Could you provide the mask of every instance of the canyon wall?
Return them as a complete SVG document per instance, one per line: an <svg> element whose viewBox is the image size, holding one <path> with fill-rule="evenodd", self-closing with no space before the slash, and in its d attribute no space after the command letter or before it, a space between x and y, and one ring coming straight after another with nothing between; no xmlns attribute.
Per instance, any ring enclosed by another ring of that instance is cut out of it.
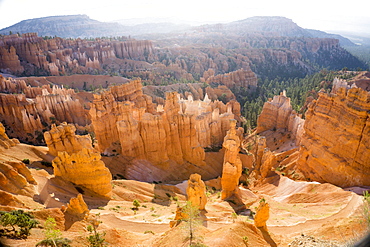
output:
<svg viewBox="0 0 370 247"><path fill-rule="evenodd" d="M5 129L5 128L0 122L0 147L7 149L20 143L18 139L10 139L7 135Z"/></svg>
<svg viewBox="0 0 370 247"><path fill-rule="evenodd" d="M27 167L23 162L6 160L8 161L1 160L0 165L0 205L15 206L23 206L22 202L14 197L16 194L23 195L31 197L35 194L35 186L37 183L30 171ZM17 139L9 139L5 132L4 126L0 122L0 151L3 149L9 149L20 143Z"/></svg>
<svg viewBox="0 0 370 247"><path fill-rule="evenodd" d="M335 78L333 82L333 88L331 93L320 90L318 99L311 102L305 115L306 119L302 119L292 110L289 99L283 93L265 104L258 120L256 133L265 136L264 145L256 151L256 173L264 177L273 171L283 169L285 175L296 173L296 177L322 182L326 182L343 187L369 185L370 167L370 138L370 92L357 87L355 82L349 82Z"/></svg>
<svg viewBox="0 0 370 247"><path fill-rule="evenodd" d="M57 122L64 122L73 123L84 126L90 123L87 110L83 106L77 95L73 89L69 89L61 88L57 86L43 85L39 87L32 87L23 80L7 79L1 76L0 79L0 119L6 127L7 133L10 137L13 137L25 142L31 142L37 144L43 144L42 134L46 127Z"/></svg>
<svg viewBox="0 0 370 247"><path fill-rule="evenodd" d="M39 75L59 75L81 73L90 73L102 70L102 64L107 60L113 58L117 58L135 60L154 60L153 49L153 44L149 41L138 41L134 40L120 41L117 40L113 41L96 39L92 41L79 39L65 39L59 38L45 39L38 37L36 33L25 33L20 36L16 34L4 36L0 38L0 68L12 73L21 73Z"/></svg>
<svg viewBox="0 0 370 247"><path fill-rule="evenodd" d="M370 93L359 88L349 88L345 87L336 87L335 93L328 94L323 92L319 93L319 98L311 103L306 114L306 119L304 127L305 132L302 137L300 149L299 166L306 178L321 182L328 182L343 187L364 185L369 186L370 166L370 117L369 113L370 107Z"/></svg>

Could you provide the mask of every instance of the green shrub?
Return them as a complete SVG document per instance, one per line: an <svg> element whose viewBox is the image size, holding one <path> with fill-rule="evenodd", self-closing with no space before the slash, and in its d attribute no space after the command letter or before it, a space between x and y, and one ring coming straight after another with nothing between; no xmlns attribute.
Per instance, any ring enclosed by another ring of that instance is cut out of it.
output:
<svg viewBox="0 0 370 247"><path fill-rule="evenodd" d="M140 203L136 198L133 202L133 207L134 205L135 210L138 210L139 206L140 208Z"/></svg>
<svg viewBox="0 0 370 247"><path fill-rule="evenodd" d="M39 223L38 221L33 219L35 217L29 213L22 210L14 210L10 212L0 212L0 223L4 228L2 229L5 234L3 234L8 236L9 237L22 238L26 238L30 235L30 231L31 229L36 227ZM8 228L10 225L11 229Z"/></svg>

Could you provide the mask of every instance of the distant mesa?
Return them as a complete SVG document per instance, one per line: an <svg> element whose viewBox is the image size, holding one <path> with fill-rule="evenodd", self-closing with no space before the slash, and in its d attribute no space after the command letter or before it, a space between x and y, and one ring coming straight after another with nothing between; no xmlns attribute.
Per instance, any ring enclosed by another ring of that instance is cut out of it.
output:
<svg viewBox="0 0 370 247"><path fill-rule="evenodd" d="M9 27L0 30L0 34L19 33L25 33L34 32L41 36L56 36L66 38L88 38L118 36L135 36L166 33L177 33L192 32L198 30L211 32L218 31L223 31L240 35L244 35L247 33L257 32L272 36L302 37L323 38L333 38L338 39L341 45L351 46L356 45L348 39L339 35L331 34L317 30L305 29L300 27L290 19L279 16L258 16L245 19L224 24L215 24L203 25L196 27L192 27L188 25L175 24L167 21L162 21L153 23L152 21L145 22L141 21L135 22L128 20L120 20L116 22L102 22L91 19L86 15L67 15L63 16L54 16L24 20Z"/></svg>

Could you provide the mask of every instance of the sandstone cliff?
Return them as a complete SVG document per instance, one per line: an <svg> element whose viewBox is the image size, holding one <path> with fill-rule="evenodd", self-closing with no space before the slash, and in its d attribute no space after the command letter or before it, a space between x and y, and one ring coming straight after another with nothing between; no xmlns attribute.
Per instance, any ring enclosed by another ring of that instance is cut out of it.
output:
<svg viewBox="0 0 370 247"><path fill-rule="evenodd" d="M338 87L335 94L319 93L319 98L311 103L307 112L304 127L305 132L302 138L300 150L299 167L307 178L321 182L327 182L344 187L364 185L370 185L369 177L370 173L369 167L370 161L370 117L369 113L370 107L370 93L359 88L350 88Z"/></svg>
<svg viewBox="0 0 370 247"><path fill-rule="evenodd" d="M27 142L31 142L37 144L43 144L42 133L49 126L53 123L57 123L64 122L73 123L84 126L90 123L87 112L79 98L72 89L67 89L56 86L45 85L33 83L26 83L25 80L6 78L0 76L0 89L2 93L0 95L0 119L6 127L8 136L17 138L22 141Z"/></svg>
<svg viewBox="0 0 370 247"><path fill-rule="evenodd" d="M251 184L263 182L265 178L280 174L295 179L302 178L302 175L298 173L296 162L298 158L298 150L302 136L304 132L304 127L305 120L300 117L292 108L290 102L290 98L286 97L284 92L270 100L264 104L262 111L258 119L256 131L245 139L243 143L244 148L248 150L254 156L255 162L250 178L253 182Z"/></svg>
<svg viewBox="0 0 370 247"><path fill-rule="evenodd" d="M190 161L194 160L203 161L201 147L209 146L213 144L217 146L227 129L227 120L234 117L233 111L237 112L240 106L235 102L226 105L218 101L213 102L206 97L203 101L194 101L191 96L186 100L179 98L177 93L167 93L164 106L159 106L155 111L149 97L142 94L140 81L134 81L112 89L100 95L96 95L90 111L92 121L101 152L107 152L111 153L117 143L121 145L121 154L133 157L144 157L144 149L149 159L155 163L168 160L168 157L182 163L183 159ZM136 88L132 93L125 96L120 96L115 92L130 92L130 90L121 90L126 87ZM163 154L163 150L167 150L167 154ZM165 156L161 157L155 157L160 154ZM164 142L158 141L161 139L167 140ZM128 139L126 134L133 137ZM156 137L151 135L159 135Z"/></svg>
<svg viewBox="0 0 370 247"><path fill-rule="evenodd" d="M148 181L174 179L186 179L190 174L204 170L200 173L208 178L217 174L215 169L210 167L199 169L206 165L204 147L219 146L222 142L224 136L229 127L228 119L239 118L240 114L240 106L235 100L225 104L219 101L213 101L203 95L204 91L198 90L196 86L192 87L196 97L202 96L203 100L194 100L192 95L188 94L188 99L182 99L177 92L167 92L164 105L158 104L156 110L150 96L143 95L140 81L134 80L129 83L114 87L96 96L91 106L90 113L99 151L107 155L120 154L126 158L125 177L133 179ZM182 169L183 173L173 174L169 171ZM147 176L141 174L143 170L152 171Z"/></svg>
<svg viewBox="0 0 370 247"><path fill-rule="evenodd" d="M358 87L355 82L349 82L335 78L332 93L320 90L318 99L311 102L306 113L306 120L302 120L291 108L289 99L285 95L275 96L273 100L265 103L261 114L258 119L257 133L266 137L260 140L263 145L257 145L252 153L256 155L256 164L253 178L264 178L270 176L275 172L295 178L303 178L321 182L327 182L344 187L364 185L368 185L370 156L369 155L369 125L370 93Z"/></svg>
<svg viewBox="0 0 370 247"><path fill-rule="evenodd" d="M92 41L78 39L70 40L60 38L46 39L38 37L36 33L26 33L19 36L15 34L1 37L0 42L0 55L1 59L0 68L13 73L21 73L37 75L59 75L81 73L91 73L102 70L102 65L106 60L116 58L136 60L154 60L152 41L138 41L134 40L120 41L113 41L96 39Z"/></svg>

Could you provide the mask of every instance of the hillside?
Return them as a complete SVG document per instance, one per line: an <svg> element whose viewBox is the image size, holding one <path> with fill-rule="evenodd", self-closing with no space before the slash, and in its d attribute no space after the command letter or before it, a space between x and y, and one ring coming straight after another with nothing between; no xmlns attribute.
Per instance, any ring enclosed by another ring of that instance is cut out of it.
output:
<svg viewBox="0 0 370 247"><path fill-rule="evenodd" d="M268 17L253 17L242 20L224 24L203 25L196 27L192 27L186 24L175 24L166 20L162 21L148 22L141 20L133 21L135 20L120 20L115 23L100 22L92 19L85 15L72 15L70 16L57 16L47 17L25 20L4 29L0 30L0 34L19 33L28 33L32 32L36 33L40 36L56 36L66 38L82 38L120 36L137 36L154 34L175 33L192 32L196 29L209 30L218 30L223 29L226 33L238 35L242 36L256 32L261 33L265 36L309 37L314 38L333 38L338 39L341 45L353 46L354 44L350 40L339 35L331 34L316 30L311 30L302 28L288 18L276 16Z"/></svg>
<svg viewBox="0 0 370 247"><path fill-rule="evenodd" d="M107 23L94 20L85 15L71 15L67 16L55 16L31 19L22 21L4 29L0 30L0 34L9 34L9 32L16 33L26 33L33 32L38 33L39 36L49 36L53 37L55 36L69 38L88 38L92 37L115 36L120 36L128 34L128 29L118 23Z"/></svg>

